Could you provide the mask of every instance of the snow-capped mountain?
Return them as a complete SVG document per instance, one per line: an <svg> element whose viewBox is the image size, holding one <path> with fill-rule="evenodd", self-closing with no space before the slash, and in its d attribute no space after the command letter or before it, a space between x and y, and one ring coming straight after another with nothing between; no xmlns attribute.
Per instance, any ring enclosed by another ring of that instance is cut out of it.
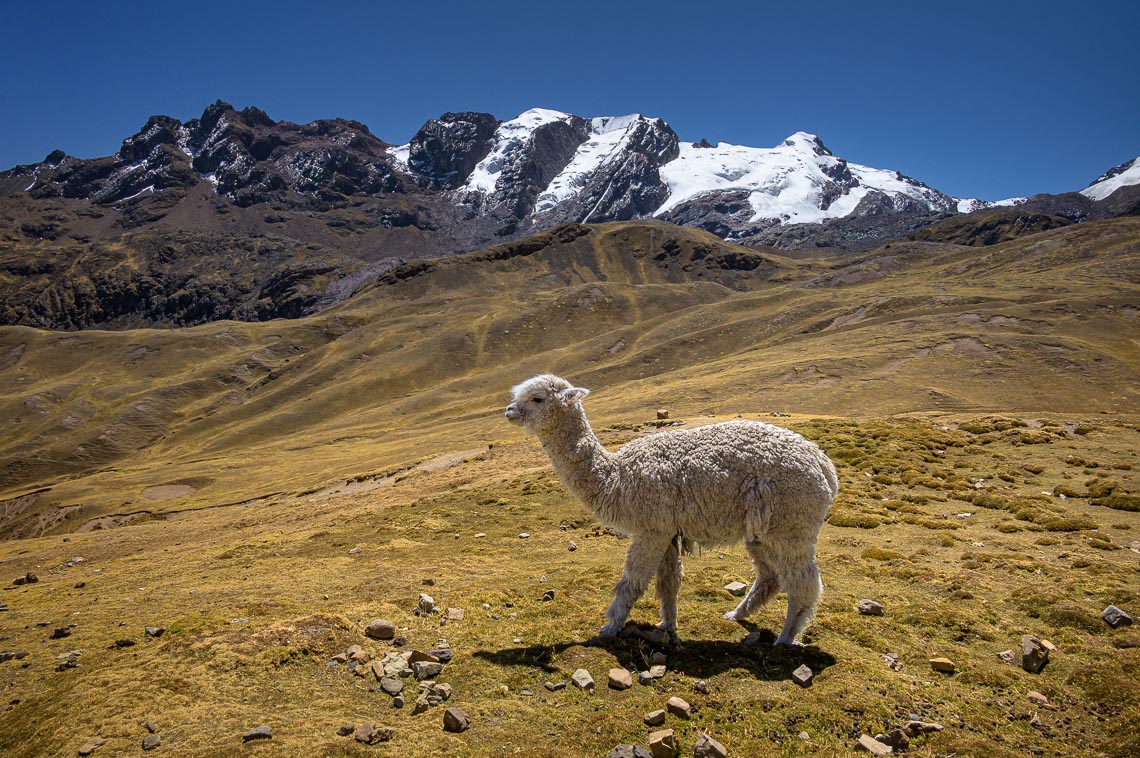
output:
<svg viewBox="0 0 1140 758"><path fill-rule="evenodd" d="M486 113L449 113L425 123L405 145L391 145L376 137L363 124L338 118L303 125L275 121L256 107L239 111L219 101L188 122L155 115L111 157L83 160L55 151L42 162L0 172L0 196L74 199L129 212L122 224L150 223L173 212L186 195L207 192L239 208L266 208L278 224L291 213L322 214L336 212L335 233L369 236L370 255L403 254L413 242L419 254L455 252L566 222L599 222L651 217L705 229L729 240L789 247L826 246L859 250L924 227L948 216L1012 204L1077 220L1128 212L1135 187L1140 186L1140 159L1117 167L1080 192L990 203L952 197L895 171L852 163L830 152L818 136L800 131L771 148L682 141L664 120L640 115L589 118L538 107L503 122ZM374 228L418 230L395 246ZM346 220L352 208L364 217Z"/></svg>

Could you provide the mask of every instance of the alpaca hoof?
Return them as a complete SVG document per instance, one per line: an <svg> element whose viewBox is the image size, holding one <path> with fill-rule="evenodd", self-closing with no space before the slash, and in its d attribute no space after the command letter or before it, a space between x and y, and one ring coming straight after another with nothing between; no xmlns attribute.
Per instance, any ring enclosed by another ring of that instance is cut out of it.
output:
<svg viewBox="0 0 1140 758"><path fill-rule="evenodd" d="M600 629L598 636L604 638L616 638L620 633L624 625L617 625L609 622Z"/></svg>
<svg viewBox="0 0 1140 758"><path fill-rule="evenodd" d="M723 618L728 621L732 621L737 622L742 620L742 618L738 616L737 612L735 610L723 614Z"/></svg>
<svg viewBox="0 0 1140 758"><path fill-rule="evenodd" d="M801 649L805 647L803 643L796 640L791 640L777 639L774 644L774 647L782 647L792 649Z"/></svg>

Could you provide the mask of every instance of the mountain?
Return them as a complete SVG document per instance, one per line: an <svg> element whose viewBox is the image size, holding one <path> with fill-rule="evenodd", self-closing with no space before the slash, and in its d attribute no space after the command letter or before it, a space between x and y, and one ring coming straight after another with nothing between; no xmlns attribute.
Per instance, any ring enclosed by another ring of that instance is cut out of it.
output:
<svg viewBox="0 0 1140 758"><path fill-rule="evenodd" d="M704 229L728 241L790 250L822 247L859 252L963 214L1007 206L1077 222L1133 214L1140 204L1140 172L1135 161L1112 170L1081 192L989 203L953 198L899 172L857 165L831 153L818 136L798 132L772 149L682 141L664 120L637 115L591 118L536 108L504 122L486 113L449 113L427 122L403 146L384 142L356 120L328 119L302 125L274 120L258 108L238 109L219 101L188 122L155 115L112 156L82 160L55 150L42 161L0 172L0 322L54 328L181 326L222 319L255 320L302 316L344 301L355 289L408 260L452 255L568 223L596 223L648 218Z"/></svg>

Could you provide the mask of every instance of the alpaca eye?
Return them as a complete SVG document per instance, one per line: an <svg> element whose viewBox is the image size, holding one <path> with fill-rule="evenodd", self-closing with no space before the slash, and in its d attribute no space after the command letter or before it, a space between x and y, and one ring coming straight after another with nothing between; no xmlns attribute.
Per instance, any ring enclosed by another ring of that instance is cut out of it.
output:
<svg viewBox="0 0 1140 758"><path fill-rule="evenodd" d="M539 397L534 397L533 399L532 397L532 402L537 403L541 403L543 402L543 398Z"/></svg>

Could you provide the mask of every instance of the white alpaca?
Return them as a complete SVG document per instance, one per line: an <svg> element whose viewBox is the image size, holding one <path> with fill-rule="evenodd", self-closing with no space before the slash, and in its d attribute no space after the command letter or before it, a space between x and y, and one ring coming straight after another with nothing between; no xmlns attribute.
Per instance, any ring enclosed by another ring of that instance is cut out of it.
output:
<svg viewBox="0 0 1140 758"><path fill-rule="evenodd" d="M561 481L604 524L632 538L622 578L617 584L600 635L615 636L623 629L631 609L655 575L661 611L661 628L674 633L681 574L680 543L694 542L709 546L731 544L743 539L756 571L756 579L739 605L723 617L738 621L746 618L781 589L788 594L789 612L776 644L795 644L814 614L823 587L815 560L816 539L839 486L835 467L815 444L789 430L759 422L735 421L654 434L632 441L612 454L603 447L591 429L580 401L590 392L550 374L535 377L515 387L505 417L539 439Z"/></svg>

